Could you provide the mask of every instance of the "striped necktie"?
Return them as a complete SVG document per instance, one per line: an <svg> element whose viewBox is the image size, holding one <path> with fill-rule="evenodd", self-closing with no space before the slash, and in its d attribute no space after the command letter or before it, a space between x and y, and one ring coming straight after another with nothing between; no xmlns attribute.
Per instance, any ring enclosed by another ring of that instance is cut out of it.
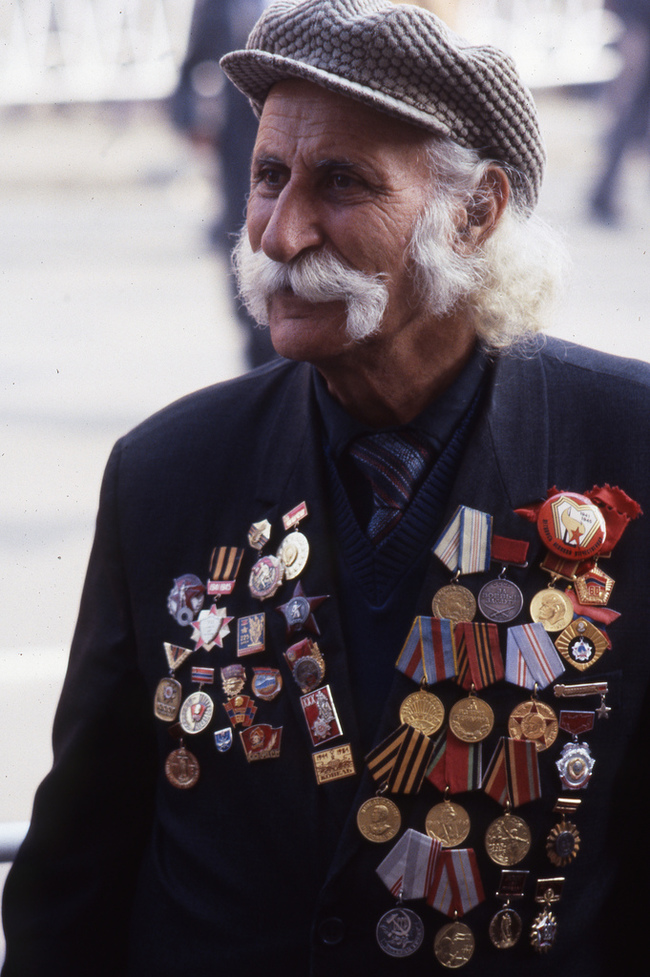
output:
<svg viewBox="0 0 650 977"><path fill-rule="evenodd" d="M395 527L427 472L432 454L430 445L422 435L409 429L398 432L381 432L360 437L351 444L348 450L353 461L370 482L373 495L373 512L366 531L372 542L376 544L382 541Z"/></svg>

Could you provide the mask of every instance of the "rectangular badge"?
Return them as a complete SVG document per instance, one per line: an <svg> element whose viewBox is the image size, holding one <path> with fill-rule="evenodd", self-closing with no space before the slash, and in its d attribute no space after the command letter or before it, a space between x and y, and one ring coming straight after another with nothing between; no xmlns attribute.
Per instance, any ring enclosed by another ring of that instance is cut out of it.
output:
<svg viewBox="0 0 650 977"><path fill-rule="evenodd" d="M332 781L355 775L355 769L350 744L344 744L313 754L313 758L316 780L319 785Z"/></svg>
<svg viewBox="0 0 650 977"><path fill-rule="evenodd" d="M317 746L341 735L342 731L329 686L325 686L301 696L300 701L313 745Z"/></svg>
<svg viewBox="0 0 650 977"><path fill-rule="evenodd" d="M241 657L259 652L265 650L265 616L264 611L256 614L244 617L238 619L237 626L237 656Z"/></svg>

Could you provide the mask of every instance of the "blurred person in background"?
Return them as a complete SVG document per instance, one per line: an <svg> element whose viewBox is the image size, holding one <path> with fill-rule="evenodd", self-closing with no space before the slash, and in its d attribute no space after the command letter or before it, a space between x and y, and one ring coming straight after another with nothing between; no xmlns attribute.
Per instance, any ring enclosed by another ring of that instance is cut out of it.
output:
<svg viewBox="0 0 650 977"><path fill-rule="evenodd" d="M607 0L605 6L618 16L622 23L622 33L618 45L623 61L621 72L611 84L608 94L610 98L609 109L612 121L603 139L599 173L590 197L590 209L593 219L608 226L616 227L624 220L624 210L620 204L625 158L635 147L642 145L647 157L649 150L647 143L650 118L650 0Z"/></svg>
<svg viewBox="0 0 650 977"><path fill-rule="evenodd" d="M244 222L246 199L250 182L250 158L257 128L257 122L244 96L226 80L219 65L220 58L229 51L243 46L250 31L266 4L266 0L196 0L191 25L187 51L181 69L178 84L170 100L170 113L175 126L198 146L208 146L216 171L216 186L220 197L221 209L210 225L209 238L212 245L230 266L230 254L235 240ZM232 276L229 275L233 304L245 341L244 351L248 368L255 368L275 355L267 330L259 329L236 296Z"/></svg>

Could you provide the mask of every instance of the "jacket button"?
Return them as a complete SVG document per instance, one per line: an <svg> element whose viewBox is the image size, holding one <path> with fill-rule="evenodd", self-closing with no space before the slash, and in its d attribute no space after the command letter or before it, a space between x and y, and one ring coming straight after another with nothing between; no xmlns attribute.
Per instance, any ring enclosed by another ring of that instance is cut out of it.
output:
<svg viewBox="0 0 650 977"><path fill-rule="evenodd" d="M321 942L327 945L335 945L339 943L344 939L345 933L345 926L342 920L337 917L328 917L323 919L319 922L317 931Z"/></svg>

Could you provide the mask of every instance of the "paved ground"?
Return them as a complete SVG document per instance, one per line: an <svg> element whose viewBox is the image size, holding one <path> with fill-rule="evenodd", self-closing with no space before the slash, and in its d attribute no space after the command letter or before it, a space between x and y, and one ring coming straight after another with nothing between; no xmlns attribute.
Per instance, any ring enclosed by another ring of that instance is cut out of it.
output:
<svg viewBox="0 0 650 977"><path fill-rule="evenodd" d="M91 539L97 493L104 461L114 439L158 407L199 386L240 373L244 367L239 334L231 317L224 268L206 247L206 229L214 209L207 166L169 130L164 115L153 107L107 111L93 107L0 114L3 148L0 160L0 261L2 356L0 369L0 581L4 610L0 618L0 712L4 744L0 781L0 822L28 820L34 788L49 765L49 732ZM550 166L540 212L565 231L575 268L555 332L605 350L650 359L650 279L649 268L650 182L646 157L637 157L627 168L625 195L628 222L620 232L594 226L585 219L584 197L597 159L597 135L602 123L600 107L592 101L554 95L539 98L550 150Z"/></svg>

